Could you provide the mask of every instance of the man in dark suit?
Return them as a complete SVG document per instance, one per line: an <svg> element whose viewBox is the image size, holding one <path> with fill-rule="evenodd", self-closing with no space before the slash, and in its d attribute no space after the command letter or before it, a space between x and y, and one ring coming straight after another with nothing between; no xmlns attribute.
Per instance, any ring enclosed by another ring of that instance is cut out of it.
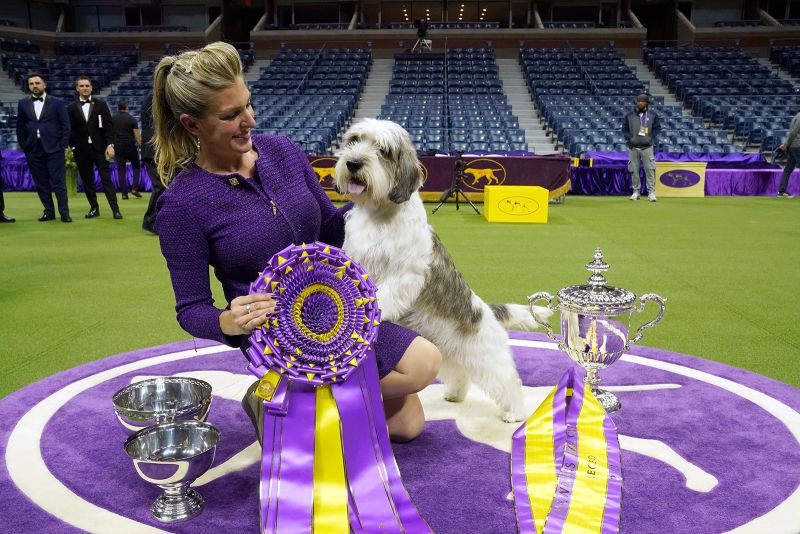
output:
<svg viewBox="0 0 800 534"><path fill-rule="evenodd" d="M123 219L118 206L115 189L111 179L110 167L107 158L114 158L114 133L111 114L107 105L104 101L92 97L93 90L90 78L81 75L76 81L76 89L80 97L67 106L71 128L70 144L90 208L85 218L98 217L100 213L95 190L94 167L97 167L108 203L115 219Z"/></svg>
<svg viewBox="0 0 800 534"><path fill-rule="evenodd" d="M44 210L38 221L43 222L55 219L55 211L52 194L55 193L62 222L72 222L69 212L65 177L66 175L65 152L70 136L70 124L65 104L57 98L46 94L46 81L40 73L32 73L27 78L27 85L31 96L20 99L18 105L16 130L18 143L24 152Z"/></svg>

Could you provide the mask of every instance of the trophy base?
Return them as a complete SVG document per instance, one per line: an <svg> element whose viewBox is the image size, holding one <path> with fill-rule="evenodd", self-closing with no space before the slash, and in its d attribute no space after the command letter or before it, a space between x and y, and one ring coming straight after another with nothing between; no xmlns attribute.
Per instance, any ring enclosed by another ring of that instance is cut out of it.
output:
<svg viewBox="0 0 800 534"><path fill-rule="evenodd" d="M193 489L189 489L184 496L171 496L164 494L160 495L152 505L151 510L153 517L157 520L164 523L170 523L187 520L192 518L199 514L203 509L204 501L201 495Z"/></svg>
<svg viewBox="0 0 800 534"><path fill-rule="evenodd" d="M618 411L621 407L621 403L618 397L612 393L608 391L600 389L593 389L593 393L597 400L607 413L612 413Z"/></svg>

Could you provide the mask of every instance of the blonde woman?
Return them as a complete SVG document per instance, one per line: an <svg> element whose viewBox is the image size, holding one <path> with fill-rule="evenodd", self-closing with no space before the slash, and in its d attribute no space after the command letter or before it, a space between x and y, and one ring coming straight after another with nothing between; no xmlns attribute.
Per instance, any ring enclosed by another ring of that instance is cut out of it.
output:
<svg viewBox="0 0 800 534"><path fill-rule="evenodd" d="M344 214L351 205L337 209L327 198L303 151L286 137L267 135L250 136L256 124L238 53L230 44L216 42L199 49L161 59L154 73L153 107L155 156L159 174L167 187L160 200L156 226L175 292L178 323L191 335L246 349L251 331L263 325L275 306L271 295L248 295L248 287L273 254L293 243L321 241L340 247L344 238ZM423 430L424 416L417 392L433 381L441 363L441 355L435 346L411 331L390 323L382 323L375 347L390 436L397 441L411 440ZM221 310L214 305L209 278L209 265L221 283L228 306ZM261 420L258 410L261 404L252 394L252 388L242 403L255 425Z"/></svg>

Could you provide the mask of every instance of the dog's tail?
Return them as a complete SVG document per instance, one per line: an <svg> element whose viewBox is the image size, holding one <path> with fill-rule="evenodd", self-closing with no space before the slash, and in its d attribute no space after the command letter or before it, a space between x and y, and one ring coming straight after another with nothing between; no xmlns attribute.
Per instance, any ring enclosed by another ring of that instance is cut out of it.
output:
<svg viewBox="0 0 800 534"><path fill-rule="evenodd" d="M540 324L536 320L531 314L528 306L519 304L489 304L490 307L495 317L505 328L510 329L533 330L539 328ZM534 309L536 316L545 319L549 318L553 312L547 308L536 306Z"/></svg>

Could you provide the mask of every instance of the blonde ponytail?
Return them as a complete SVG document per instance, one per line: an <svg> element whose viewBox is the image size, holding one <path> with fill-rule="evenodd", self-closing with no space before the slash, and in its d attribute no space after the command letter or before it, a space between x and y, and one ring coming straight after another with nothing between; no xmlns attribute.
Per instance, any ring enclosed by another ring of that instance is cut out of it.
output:
<svg viewBox="0 0 800 534"><path fill-rule="evenodd" d="M228 43L214 42L198 50L187 51L175 56L166 56L160 61L155 70L153 80L153 112L154 134L153 142L156 166L162 183L166 186L178 171L193 161L197 151L197 140L180 124L179 117L184 113L196 119L205 118L214 95L217 91L234 85L243 75L241 61L237 50Z"/></svg>

